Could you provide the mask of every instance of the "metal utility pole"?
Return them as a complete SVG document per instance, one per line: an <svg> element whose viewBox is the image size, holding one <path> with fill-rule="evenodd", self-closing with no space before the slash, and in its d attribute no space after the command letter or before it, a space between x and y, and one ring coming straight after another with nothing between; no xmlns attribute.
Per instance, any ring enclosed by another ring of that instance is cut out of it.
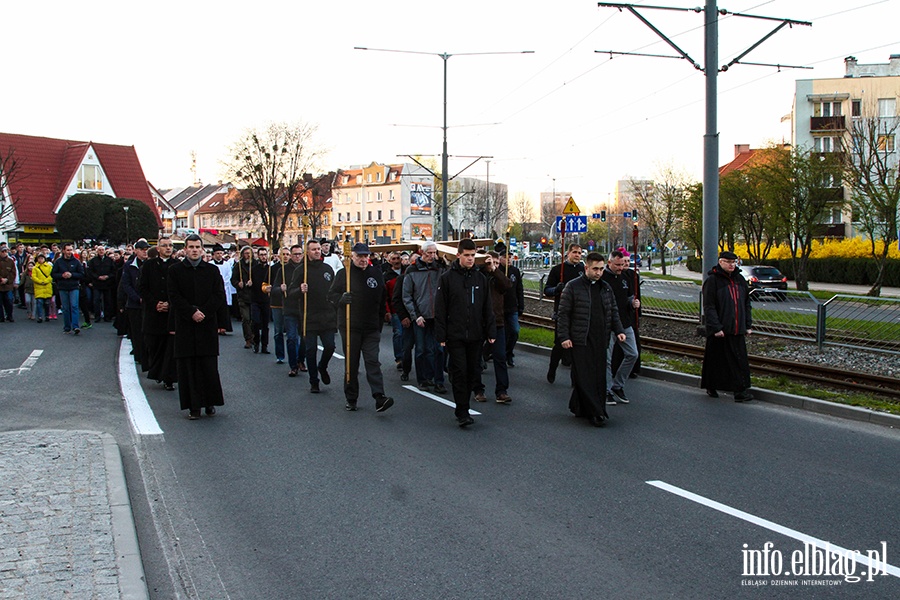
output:
<svg viewBox="0 0 900 600"><path fill-rule="evenodd" d="M443 53L359 47L353 49L361 50L428 55L440 57L443 61L443 135L441 169L442 193L441 226L442 239L448 239L448 230L449 178L448 174L449 170L447 135L447 92L448 88L447 79L447 63L449 58L453 56L466 56L506 54L527 54L534 53L534 51L495 52Z"/></svg>
<svg viewBox="0 0 900 600"><path fill-rule="evenodd" d="M744 62L740 60L785 26L801 25L812 26L811 22L730 12L717 7L715 0L706 0L704 8L687 8L610 3L599 2L597 6L614 8L632 13L670 46L679 56L613 51L594 51L601 54L644 56L663 58L685 59L696 69L704 72L706 79L706 112L704 142L703 191L703 242L702 253L704 280L706 271L714 265L718 246L719 185L718 168L719 159L717 121L717 76L719 71L727 71L732 65L739 64L785 68L810 68L801 66ZM699 64L638 12L637 8L645 10L663 10L705 13L705 45L704 52L705 68ZM730 15L738 17L775 21L779 23L774 29L724 66L718 68L718 17Z"/></svg>

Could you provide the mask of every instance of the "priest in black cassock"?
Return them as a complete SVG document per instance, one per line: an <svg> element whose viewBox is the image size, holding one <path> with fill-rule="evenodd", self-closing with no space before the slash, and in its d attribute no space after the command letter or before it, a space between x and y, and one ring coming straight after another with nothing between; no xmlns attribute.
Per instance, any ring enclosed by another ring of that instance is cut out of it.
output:
<svg viewBox="0 0 900 600"><path fill-rule="evenodd" d="M224 397L218 370L218 333L224 329L224 319L228 319L223 281L217 268L202 260L203 252L202 241L198 235L192 234L185 239L185 259L173 265L168 272L167 282L169 295L170 327L175 337L175 352L181 409L190 411L189 420L199 419L201 407L209 417L216 413L215 406L224 406Z"/></svg>
<svg viewBox="0 0 900 600"><path fill-rule="evenodd" d="M168 270L176 261L173 257L173 243L169 237L161 237L157 244L158 255L144 262L141 268L139 284L143 310L142 328L147 354L147 362L148 378L164 384L166 390L172 391L177 380L177 373L174 355L174 337L169 332L169 308L167 278Z"/></svg>
<svg viewBox="0 0 900 600"><path fill-rule="evenodd" d="M607 283L601 280L605 261L601 254L592 251L586 257L584 273L566 285L561 294L557 324L557 337L562 348L572 350L572 377L574 385L569 405L570 410L578 417L585 417L595 426L602 426L608 418L606 410L606 363L610 332L614 332L621 343L626 338L612 289Z"/></svg>

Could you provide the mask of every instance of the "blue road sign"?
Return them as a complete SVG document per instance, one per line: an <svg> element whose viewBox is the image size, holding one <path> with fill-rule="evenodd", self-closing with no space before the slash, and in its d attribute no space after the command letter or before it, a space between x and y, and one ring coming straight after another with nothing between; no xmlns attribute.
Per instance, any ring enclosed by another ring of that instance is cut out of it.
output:
<svg viewBox="0 0 900 600"><path fill-rule="evenodd" d="M566 223L565 228L567 233L582 233L587 231L588 227L588 219L587 215L580 216L572 215L565 216ZM559 225L563 218L562 216L556 216L555 229L557 233L560 231Z"/></svg>
<svg viewBox="0 0 900 600"><path fill-rule="evenodd" d="M542 244L539 242L535 244L535 246L539 251L542 247Z"/></svg>
<svg viewBox="0 0 900 600"><path fill-rule="evenodd" d="M591 217L593 219L597 220L601 219L602 215L599 213L593 213Z"/></svg>
<svg viewBox="0 0 900 600"><path fill-rule="evenodd" d="M623 217L627 219L630 218L631 218L632 214L631 212L624 212L623 215Z"/></svg>

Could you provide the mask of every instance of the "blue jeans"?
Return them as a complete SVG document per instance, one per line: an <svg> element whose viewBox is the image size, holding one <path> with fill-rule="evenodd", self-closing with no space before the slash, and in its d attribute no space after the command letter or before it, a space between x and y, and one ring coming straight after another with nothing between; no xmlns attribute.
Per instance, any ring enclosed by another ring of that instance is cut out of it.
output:
<svg viewBox="0 0 900 600"><path fill-rule="evenodd" d="M49 308L48 304L49 298L35 298L34 303L35 308L34 313L35 318L38 319L44 320L48 318L49 314L48 312Z"/></svg>
<svg viewBox="0 0 900 600"><path fill-rule="evenodd" d="M275 355L277 360L283 361L285 358L284 328L285 324L284 317L283 308L277 307L273 307L271 310L274 329L274 335Z"/></svg>
<svg viewBox="0 0 900 600"><path fill-rule="evenodd" d="M436 384L444 384L443 353L434 335L434 319L426 319L424 327L419 327L414 321L411 327L415 333L415 362L417 383L421 384L427 381L432 381Z"/></svg>
<svg viewBox="0 0 900 600"><path fill-rule="evenodd" d="M297 370L300 364L300 360L304 358L305 351L299 333L299 316L284 314L284 330L286 339L287 355L287 359L291 370Z"/></svg>
<svg viewBox="0 0 900 600"><path fill-rule="evenodd" d="M505 314L505 321L504 326L506 333L505 339L506 343L506 359L511 360L514 356L514 348L518 340L520 328L519 320L519 316L517 312L513 312Z"/></svg>
<svg viewBox="0 0 900 600"><path fill-rule="evenodd" d="M70 331L75 328L79 328L79 289L72 290L59 290L59 294L62 306L64 325L64 331Z"/></svg>

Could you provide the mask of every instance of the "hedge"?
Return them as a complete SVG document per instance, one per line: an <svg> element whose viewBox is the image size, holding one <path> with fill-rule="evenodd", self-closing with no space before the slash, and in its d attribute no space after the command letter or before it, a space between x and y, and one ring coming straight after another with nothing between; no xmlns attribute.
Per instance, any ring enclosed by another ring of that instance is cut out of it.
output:
<svg viewBox="0 0 900 600"><path fill-rule="evenodd" d="M807 264L807 279L812 282L863 285L872 285L877 275L877 264L875 260L870 258L848 258L830 257L832 258L810 259ZM882 285L886 287L900 287L900 260L888 259L885 263L885 270ZM765 265L776 267L790 279L795 280L792 261L788 259L770 259L765 261ZM701 270L701 260L690 256L687 261L687 267L694 272Z"/></svg>

